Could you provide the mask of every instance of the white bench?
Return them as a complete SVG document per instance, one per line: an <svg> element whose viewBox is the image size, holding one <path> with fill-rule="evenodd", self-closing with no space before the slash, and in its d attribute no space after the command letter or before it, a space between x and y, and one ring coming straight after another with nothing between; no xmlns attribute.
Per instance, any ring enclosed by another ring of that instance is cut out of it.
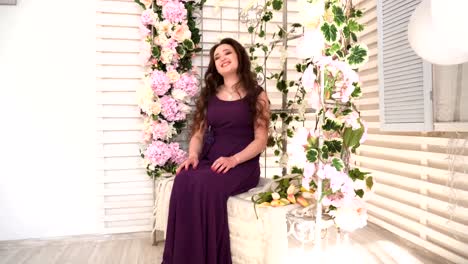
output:
<svg viewBox="0 0 468 264"><path fill-rule="evenodd" d="M297 206L295 205L274 208L270 207L257 207L258 220L255 214L251 196L259 191L265 185L272 180L261 178L259 185L248 192L237 195L229 198L227 204L229 228L230 232L231 251L233 264L282 264L286 263L284 259L288 251L288 242L286 216L286 212ZM157 181L156 188L155 216L156 224L153 233L157 230L166 231L169 203L169 199L172 188L173 178L164 178Z"/></svg>

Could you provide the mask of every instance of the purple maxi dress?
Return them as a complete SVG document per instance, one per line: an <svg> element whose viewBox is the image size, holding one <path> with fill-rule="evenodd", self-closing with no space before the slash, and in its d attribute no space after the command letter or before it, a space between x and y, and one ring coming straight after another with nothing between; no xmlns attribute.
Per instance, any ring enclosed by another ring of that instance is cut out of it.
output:
<svg viewBox="0 0 468 264"><path fill-rule="evenodd" d="M249 106L245 98L234 101L225 101L213 96L208 103L206 116L209 128L205 135L204 146L197 169L182 170L175 178L170 201L167 232L162 264L232 264L230 249L227 209L227 200L230 196L245 192L254 187L258 184L260 175L259 155L250 160L240 164L225 174L213 172L211 168L212 163L221 156L228 157L242 151L254 138L253 121Z"/></svg>

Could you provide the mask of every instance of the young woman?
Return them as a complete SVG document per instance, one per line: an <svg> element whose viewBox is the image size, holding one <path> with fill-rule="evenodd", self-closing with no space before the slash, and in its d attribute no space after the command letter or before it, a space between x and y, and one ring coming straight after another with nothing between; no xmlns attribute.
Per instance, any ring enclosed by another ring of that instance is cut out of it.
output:
<svg viewBox="0 0 468 264"><path fill-rule="evenodd" d="M231 260L227 208L227 200L230 196L245 192L258 184L260 174L259 155L266 148L269 120L269 102L265 91L258 85L252 72L249 57L243 46L233 39L227 37L210 49L210 61L205 77L205 84L197 103L189 149L189 158L178 168L171 196L166 240L162 264L231 264Z"/></svg>

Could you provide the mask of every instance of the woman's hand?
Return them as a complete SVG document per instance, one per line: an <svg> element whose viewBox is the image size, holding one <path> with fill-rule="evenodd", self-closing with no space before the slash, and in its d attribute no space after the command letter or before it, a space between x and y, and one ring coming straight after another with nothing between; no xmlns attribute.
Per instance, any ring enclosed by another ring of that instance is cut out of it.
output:
<svg viewBox="0 0 468 264"><path fill-rule="evenodd" d="M191 164L193 168L196 169L198 165L199 161L197 156L190 156L177 168L176 172L176 176L182 169L188 170L188 168L189 168Z"/></svg>
<svg viewBox="0 0 468 264"><path fill-rule="evenodd" d="M221 157L216 160L211 166L212 170L218 173L225 173L230 170L230 169L235 167L239 164L239 160L237 157L233 156L229 157Z"/></svg>

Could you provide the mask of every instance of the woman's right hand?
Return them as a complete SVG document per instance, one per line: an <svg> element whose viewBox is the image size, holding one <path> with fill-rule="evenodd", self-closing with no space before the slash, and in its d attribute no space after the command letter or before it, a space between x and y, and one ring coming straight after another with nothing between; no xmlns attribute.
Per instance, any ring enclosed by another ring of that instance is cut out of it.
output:
<svg viewBox="0 0 468 264"><path fill-rule="evenodd" d="M176 172L176 176L182 169L188 170L191 164L193 168L196 169L198 165L199 162L198 157L194 156L190 156L177 168Z"/></svg>

